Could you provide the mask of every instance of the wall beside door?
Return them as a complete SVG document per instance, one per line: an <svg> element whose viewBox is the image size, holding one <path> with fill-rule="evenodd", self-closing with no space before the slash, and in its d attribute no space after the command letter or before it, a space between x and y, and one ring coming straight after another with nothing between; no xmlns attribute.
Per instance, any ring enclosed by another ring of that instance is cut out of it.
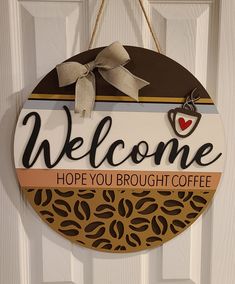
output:
<svg viewBox="0 0 235 284"><path fill-rule="evenodd" d="M234 126L235 84L235 4L233 0L145 0L144 3L160 41L163 53L179 62L193 73L207 89L217 103L223 118L227 140L228 155L225 175L211 207L193 226L182 234L159 248L139 253L116 255L92 251L72 244L58 235L42 223L20 194L14 171L12 155L12 143L17 115L24 101L37 82L58 63L86 49L94 23L99 1L95 0L29 0L25 1L9 0L0 0L0 7L0 126L0 253L0 284L58 284L120 284L171 284L200 284L235 284L235 253L235 243L234 239L235 227L233 220L235 213L233 202L235 195L233 188L235 183L234 166L235 151L234 146L235 130ZM94 46L102 46L118 40L125 44L155 49L152 40L137 0L108 0Z"/></svg>

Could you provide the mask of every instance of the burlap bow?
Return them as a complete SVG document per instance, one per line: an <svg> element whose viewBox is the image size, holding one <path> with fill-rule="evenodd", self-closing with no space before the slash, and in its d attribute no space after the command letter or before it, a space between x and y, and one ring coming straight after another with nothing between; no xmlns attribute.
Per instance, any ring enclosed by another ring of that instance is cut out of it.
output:
<svg viewBox="0 0 235 284"><path fill-rule="evenodd" d="M137 77L123 67L131 59L123 46L119 42L115 42L103 49L97 56L95 60L83 65L77 62L66 62L56 66L59 82L59 86L61 87L76 83L75 92L75 112L78 112L82 114L86 114L90 116L91 110L93 109L95 100L95 74L92 72L94 68L98 68L98 71L107 82L130 97L138 101L138 90L149 84L148 82Z"/></svg>

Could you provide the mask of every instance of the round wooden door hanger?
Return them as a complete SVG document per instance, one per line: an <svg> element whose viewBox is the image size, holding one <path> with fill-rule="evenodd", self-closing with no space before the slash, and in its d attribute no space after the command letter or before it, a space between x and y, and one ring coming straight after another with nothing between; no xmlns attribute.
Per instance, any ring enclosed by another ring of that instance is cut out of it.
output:
<svg viewBox="0 0 235 284"><path fill-rule="evenodd" d="M132 252L159 246L187 229L204 211L213 197L221 176L224 162L224 139L222 123L216 107L205 89L193 75L183 67L171 59L161 54L138 47L124 46L131 59L125 66L129 73L150 83L140 88L138 102L106 80L96 66L91 64L103 48L92 49L70 58L67 62L78 62L87 69L85 76L93 74L89 82L95 83L95 104L90 116L83 116L74 112L75 80L63 87L59 86L57 68L53 69L38 85L25 103L21 111L16 128L14 146L15 166L20 186L29 202L42 219L53 229L66 238L85 247L107 252ZM122 83L124 87L128 87L124 77ZM77 85L84 87L81 82ZM86 91L79 95L86 95Z"/></svg>

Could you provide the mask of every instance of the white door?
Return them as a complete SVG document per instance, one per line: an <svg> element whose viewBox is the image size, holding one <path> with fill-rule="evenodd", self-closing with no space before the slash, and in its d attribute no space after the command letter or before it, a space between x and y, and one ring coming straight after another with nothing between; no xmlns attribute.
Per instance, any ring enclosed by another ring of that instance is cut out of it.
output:
<svg viewBox="0 0 235 284"><path fill-rule="evenodd" d="M216 102L224 120L227 142L228 155L225 175L211 207L207 211L195 224L182 234L159 248L131 254L110 254L92 251L72 244L60 236L43 223L23 199L18 188L12 160L12 142L17 115L24 100L40 79L58 63L87 48L99 1L95 0L0 0L0 7L0 181L0 284L161 284L235 284L235 192L234 188L235 182L234 162L235 158L235 110L235 0L144 0L145 5L160 41L163 53L179 62L193 73L207 89ZM107 0L101 28L98 33L95 46L102 46L118 40L125 44L155 49L137 0Z"/></svg>

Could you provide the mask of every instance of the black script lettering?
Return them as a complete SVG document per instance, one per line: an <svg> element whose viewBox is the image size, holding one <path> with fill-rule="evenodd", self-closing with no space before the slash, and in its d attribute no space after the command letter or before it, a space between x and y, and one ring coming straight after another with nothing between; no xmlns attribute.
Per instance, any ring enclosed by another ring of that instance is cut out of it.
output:
<svg viewBox="0 0 235 284"><path fill-rule="evenodd" d="M111 117L107 116L100 122L97 128L93 137L93 138L90 151L90 163L93 168L97 168L104 162L105 158L98 164L96 164L96 153L97 149L107 136L110 130L112 125L112 121ZM105 125L106 123L108 127L103 135L104 136L100 138L102 130L104 129Z"/></svg>
<svg viewBox="0 0 235 284"><path fill-rule="evenodd" d="M82 146L84 141L83 142L83 138L79 137L75 137L77 138L72 139L68 144L65 150L67 157L72 160L77 160L78 158L72 156L73 151L77 150L78 149Z"/></svg>
<svg viewBox="0 0 235 284"><path fill-rule="evenodd" d="M116 140L110 145L100 161L97 161L97 151L111 130L112 124L112 118L109 116L104 117L99 123L93 136L89 150L82 155L78 156L74 155L75 151L82 147L84 143L83 137L77 137L71 140L72 120L70 112L68 108L64 106L67 119L67 132L63 147L55 162L51 162L50 143L46 139L42 141L34 157L32 157L33 150L37 141L41 126L41 120L40 115L36 112L31 112L26 115L23 121L23 125L27 124L28 120L32 117L34 118L34 126L30 137L23 154L22 162L25 168L29 168L33 166L43 151L45 164L47 168L53 168L58 164L65 154L70 160L80 160L88 156L91 167L96 168L100 167L106 160L109 165L115 167L121 165L128 159L135 164L139 164L145 159L153 158L155 165L161 165L164 153L165 155L169 147L170 152L166 158L172 165L178 156L180 161L180 166L182 169L186 169L194 162L201 166L206 166L212 164L221 157L222 153L220 153L211 160L203 163L203 158L212 152L213 148L213 144L209 143L206 143L200 146L193 158L189 160L190 145L183 145L180 149L179 145L179 141L175 138L165 142L159 142L154 152L149 153L149 144L145 141L141 141L132 147L131 151L124 153L124 157L120 162L114 159L115 153L120 149L124 151L125 147L125 142L121 139Z"/></svg>
<svg viewBox="0 0 235 284"><path fill-rule="evenodd" d="M189 152L190 149L188 145L184 145L179 149L178 150L179 144L178 140L174 138L174 139L169 140L167 143L161 142L158 144L155 154L154 152L155 163L156 165L160 165L162 158L163 155L168 145L172 144L171 149L168 160L170 163L174 163L174 162L178 155L182 152L182 154L180 162L180 166L184 169L188 167L188 165L186 164Z"/></svg>
<svg viewBox="0 0 235 284"><path fill-rule="evenodd" d="M202 145L198 150L194 158L194 159L198 165L202 166L206 166L211 164L215 162L215 161L219 159L219 158L222 154L223 153L219 153L214 159L209 162L205 163L203 163L201 159L208 154L212 152L213 148L213 144L209 143L205 143L207 144Z"/></svg>
<svg viewBox="0 0 235 284"><path fill-rule="evenodd" d="M65 111L66 111L68 123L67 133L64 146L60 154L54 163L51 163L50 146L49 142L47 139L42 142L32 162L30 162L31 157L41 126L41 120L40 115L36 112L32 112L27 114L24 119L23 121L23 125L26 125L30 117L35 117L35 121L33 130L30 138L28 142L23 155L22 162L25 168L30 168L34 165L38 158L41 152L44 151L44 160L47 168L53 168L59 163L63 156L66 151L67 146L68 147L71 134L71 123L72 125L71 116L69 110L65 105L64 107Z"/></svg>
<svg viewBox="0 0 235 284"><path fill-rule="evenodd" d="M149 146L147 142L146 141L142 141L140 142L136 145L133 148L131 154L132 161L137 164L141 162L147 157L148 157ZM144 145L145 146L145 150L144 153L141 153L140 150L141 145ZM138 158L139 156L139 160Z"/></svg>
<svg viewBox="0 0 235 284"><path fill-rule="evenodd" d="M205 166L209 165L213 163L217 160L218 160L222 153L219 153L212 161L205 163L201 162L201 158L205 156L211 152L214 146L210 143L203 144L197 151L195 155L192 159L192 160L188 162L188 156L190 151L190 147L187 145L185 145L180 148L179 147L179 143L177 139L173 138L166 143L162 142L159 143L157 147L156 152L147 156L149 157L154 155L156 165L160 165L162 158L163 155L166 149L169 144L172 144L171 150L168 159L169 163L174 163L177 156L181 153L180 165L182 169L186 169L195 161L198 165Z"/></svg>

